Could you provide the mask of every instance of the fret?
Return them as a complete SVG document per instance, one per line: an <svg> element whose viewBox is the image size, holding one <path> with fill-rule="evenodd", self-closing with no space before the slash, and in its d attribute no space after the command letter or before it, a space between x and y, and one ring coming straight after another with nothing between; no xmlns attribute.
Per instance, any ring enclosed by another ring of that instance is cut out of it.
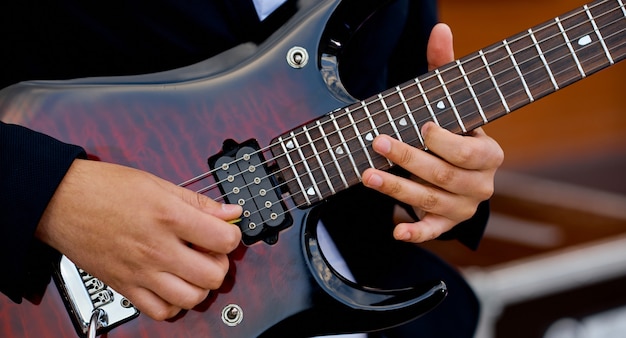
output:
<svg viewBox="0 0 626 338"><path fill-rule="evenodd" d="M339 172L343 182L349 186L360 182L360 178L353 168L355 168L351 159L348 155L348 150L345 144L345 141L342 141L343 136L338 128L336 121L334 119L334 115L329 114L322 117L321 120L322 133L327 136L328 145L332 158L336 161ZM336 175L332 175L331 179L337 180ZM335 184L335 187L339 187L341 184Z"/></svg>
<svg viewBox="0 0 626 338"><path fill-rule="evenodd" d="M480 51L469 55L459 60L468 79L471 84L473 89L476 94L478 105L484 113L484 120L491 120L501 116L507 112L506 103L499 92L492 76L490 75L488 66L485 63Z"/></svg>
<svg viewBox="0 0 626 338"><path fill-rule="evenodd" d="M555 20L569 49L574 59L582 77L582 78L586 77L586 73L571 43L567 33L564 28L562 22L561 24L561 20L557 17Z"/></svg>
<svg viewBox="0 0 626 338"><path fill-rule="evenodd" d="M455 116L459 122L460 131L464 133L469 130L484 124L484 116L479 115L482 110L474 93L472 94L473 89L464 78L468 81L467 76L462 73L458 63L450 63L435 71L435 73L439 79L439 83L443 86L444 92L449 101Z"/></svg>
<svg viewBox="0 0 626 338"><path fill-rule="evenodd" d="M550 67L542 50L533 32L532 28L528 30L529 36L530 36L536 49L539 56L544 65L555 90L559 90L559 86Z"/></svg>
<svg viewBox="0 0 626 338"><path fill-rule="evenodd" d="M294 146L302 160L302 165L300 173L300 176L303 176L303 184L307 190L308 196L313 197L318 196L320 199L327 195L333 188L328 188L324 182L328 182L324 174L324 168L317 159L318 159L320 155L312 140L310 133L311 129L315 129L315 125L311 124L308 126L304 126L300 129L292 132L293 134L289 136L294 143ZM315 202L312 197L312 202Z"/></svg>
<svg viewBox="0 0 626 338"><path fill-rule="evenodd" d="M285 145L285 140L280 136L278 140L282 149L284 157L286 158L289 164L288 167L293 171L293 176L290 175L289 171L283 173L285 176L285 180L290 184L290 188L293 184L292 183L295 178L296 182L300 192L304 201L301 201L301 198L298 198L298 196L294 196L295 192L294 193L292 189L292 195L297 205L303 205L305 202L307 206L312 204L305 191L304 185L300 178L297 168L289 153L289 148L293 149L293 143L287 143L290 145Z"/></svg>
<svg viewBox="0 0 626 338"><path fill-rule="evenodd" d="M436 68L435 72L443 90L444 90L445 96L453 110L455 116L460 127L464 134L468 131L467 130L459 114L455 104L453 101L443 79L439 70L437 69Z"/></svg>
<svg viewBox="0 0 626 338"><path fill-rule="evenodd" d="M594 6L590 6L590 11L593 15L600 32L604 39L603 40L614 62L621 60L626 56L626 44L624 44L623 32L626 30L626 10L622 1L615 4L614 0L609 2L603 3ZM619 9L614 7L619 5Z"/></svg>
<svg viewBox="0 0 626 338"><path fill-rule="evenodd" d="M559 26L558 21L551 21L533 28L533 35L536 39L551 70L554 78L559 88L566 86L574 81L582 79L585 75L574 51L568 43L567 36L563 34L563 30Z"/></svg>
<svg viewBox="0 0 626 338"><path fill-rule="evenodd" d="M391 106L398 108L398 112L402 115L402 107L406 115L409 119L410 123L405 121L407 125L413 126L413 128L403 128L403 132L407 134L414 129L415 131L415 135L421 146L424 147L424 142L419 126L418 122L416 121L407 101L400 86L396 86L395 89L396 94L402 104L394 104ZM406 139L415 140L415 137L405 137ZM401 119L399 124L404 125ZM396 111L393 109L392 107L392 111Z"/></svg>
<svg viewBox="0 0 626 338"><path fill-rule="evenodd" d="M626 7L623 2L622 0L618 0L618 2L622 11L624 15L625 18L626 16Z"/></svg>
<svg viewBox="0 0 626 338"><path fill-rule="evenodd" d="M522 73L516 60L515 56L514 56L506 39L503 39L503 44L506 50L515 69L518 74L524 89L530 101L531 102L535 101L534 100L533 96L529 89L523 74Z"/></svg>
<svg viewBox="0 0 626 338"><path fill-rule="evenodd" d="M332 165L327 166L327 170L329 171L329 176L334 183L332 185L343 186L348 189L349 185L344 175L340 164L335 154L334 148L331 143L319 119L316 122L317 128L320 136L316 138L323 140L326 146L326 151L321 152L321 156L324 163L332 163L337 171L335 172ZM338 178L341 182L335 182ZM325 157L330 157L330 159L325 159Z"/></svg>
<svg viewBox="0 0 626 338"><path fill-rule="evenodd" d="M435 114L427 96L418 78L416 78L415 81L423 99L424 103L431 115L432 119L437 125L441 126L441 125L438 120L436 114Z"/></svg>
<svg viewBox="0 0 626 338"><path fill-rule="evenodd" d="M362 102L360 110L365 111L367 121L362 121L369 124L363 126L359 125L359 130L368 130L370 129L375 133L366 135L366 139L368 142L372 142L375 136L382 134L390 135L394 135L396 131L394 129L385 113L385 108L381 103L377 96L373 96ZM355 117L355 120L359 121L361 119Z"/></svg>
<svg viewBox="0 0 626 338"><path fill-rule="evenodd" d="M489 77L493 83L494 87L496 90L498 94L507 113L511 111L509 106L502 92L499 87L496 79L493 73L485 56L485 54L482 49L479 52L481 59L482 60L486 70L487 70Z"/></svg>
<svg viewBox="0 0 626 338"><path fill-rule="evenodd" d="M362 135L357 126L357 125L354 120L352 114L347 109L345 110L349 113L346 114L348 117L354 130L356 138L357 138L363 151L363 153L367 159L368 162L370 167L374 168L375 167L369 152L366 144L364 143ZM368 133L365 137L370 137L371 133ZM373 136L371 136L371 140L373 141ZM370 139L368 138L368 142Z"/></svg>
<svg viewBox="0 0 626 338"><path fill-rule="evenodd" d="M476 94L468 77L461 62L457 58L456 63L456 64L463 78L468 90L470 93L472 99L473 99L475 106L478 110L484 124L486 124L489 122L485 115L485 114ZM470 102L465 100L464 100L464 102ZM459 109L463 109L460 106ZM469 108L468 111L470 111Z"/></svg>
<svg viewBox="0 0 626 338"><path fill-rule="evenodd" d="M509 50L513 53L518 64L518 68L521 73L530 95L531 102L555 91L553 82L550 81L551 77L551 73L547 64L539 53L540 47L536 45L529 31L512 36L508 41Z"/></svg>
<svg viewBox="0 0 626 338"><path fill-rule="evenodd" d="M361 101L360 104L355 104L349 107L350 114L348 117L352 123L355 131L355 136L359 142L361 148L365 157L360 157L363 161L367 160L371 167L390 166L391 162L384 157L370 150L371 144L376 136L382 133L383 134L392 132L388 120L383 113L383 108L376 97L372 97L365 101ZM362 170L367 169L364 166Z"/></svg>
<svg viewBox="0 0 626 338"><path fill-rule="evenodd" d="M380 134L378 130L377 126L371 114L367 104L366 105L365 101L361 101L361 105L366 115L367 120L369 123L371 127L374 134L369 141L373 141L374 137L379 135Z"/></svg>
<svg viewBox="0 0 626 338"><path fill-rule="evenodd" d="M457 117L451 108L445 91L437 75L437 71L433 71L420 78L420 83L425 94L424 94L431 103L431 107L440 126L454 132L461 132L462 128Z"/></svg>
<svg viewBox="0 0 626 338"><path fill-rule="evenodd" d="M331 119L337 133L341 140L341 146L338 147L337 150L342 155L346 155L348 158L351 164L355 174L359 181L363 181L361 177L360 172L357 167L351 150L342 131L342 129L339 125L337 119L334 114L330 114Z"/></svg>
<svg viewBox="0 0 626 338"><path fill-rule="evenodd" d="M499 89L505 98L510 110L517 109L531 101L525 89L523 78L518 73L507 49L503 43L499 43L491 46L486 50L484 50L484 56L487 61L495 79L499 85Z"/></svg>
<svg viewBox="0 0 626 338"><path fill-rule="evenodd" d="M386 103L382 95L383 94L378 94L378 99L382 106L382 109L385 113L388 119L390 125L394 131L394 133L401 142L404 142L399 132L396 124L392 116L391 115Z"/></svg>
<svg viewBox="0 0 626 338"><path fill-rule="evenodd" d="M311 148L313 155L317 161L317 164L320 166L317 168L323 175L323 177L327 184L331 194L335 194L336 193L333 185L330 179L330 177L327 171L320 155L315 144L316 143L313 139L307 127L305 125L303 129L305 135ZM328 195L320 190L320 197L322 196L326 197Z"/></svg>
<svg viewBox="0 0 626 338"><path fill-rule="evenodd" d="M583 6L588 17L590 22L591 22L593 29L596 34L603 49L610 64L614 64L613 58L612 57L605 43L601 33L595 21L593 16L590 11L587 5Z"/></svg>
<svg viewBox="0 0 626 338"><path fill-rule="evenodd" d="M327 182L323 170L324 170L317 158L320 156L314 143L311 143L310 129L315 127L312 125L311 127L305 126L298 130L293 132L291 139L293 140L295 147L302 160L302 165L301 169L305 171L299 171L301 176L305 176L303 179L303 183L310 197L318 196L320 199L327 195L331 189L327 188L323 182ZM307 186L307 180L310 185L311 186Z"/></svg>
<svg viewBox="0 0 626 338"><path fill-rule="evenodd" d="M291 139L295 145L295 149L301 159L301 163L304 168L304 173L299 175L300 179L305 190L304 190L307 196L312 198L316 196L321 200L323 199L317 183L307 159L307 156L304 155L303 149L298 141L296 134L293 132L291 132ZM311 198L309 202L315 202ZM300 132L299 135L303 135Z"/></svg>

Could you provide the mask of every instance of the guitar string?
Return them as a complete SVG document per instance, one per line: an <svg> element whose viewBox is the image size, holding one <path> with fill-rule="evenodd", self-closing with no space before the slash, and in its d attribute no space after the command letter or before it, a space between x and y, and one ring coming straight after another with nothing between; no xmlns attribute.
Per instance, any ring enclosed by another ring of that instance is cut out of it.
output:
<svg viewBox="0 0 626 338"><path fill-rule="evenodd" d="M203 174L199 175L181 183L178 185L185 187L195 183L213 174L217 169L213 169L215 170L208 171ZM567 13L563 14L564 16L560 19L563 21L585 13L585 9L583 7L582 10L579 8ZM607 2L612 0L606 0L598 3L589 8L590 10L595 7L602 5ZM553 23L534 31L537 33L546 28L551 27L555 24ZM544 42L552 38L560 36L560 32L539 42ZM263 152L268 150L276 144L258 150L259 152ZM567 30L571 30L581 25L586 24L586 21L580 24L572 27ZM229 163L229 165L235 163L241 159L235 159ZM618 9L613 9L606 13L601 14L603 15L609 13L615 10L619 10L620 6L619 5ZM429 78L425 78L421 81L425 81L431 78L435 78L435 74ZM511 43L519 41L522 37L516 39L509 42ZM473 61L479 57L474 58L466 60L465 62ZM493 62L495 63L502 60L496 60ZM531 48L534 46L530 46L527 48ZM544 23L551 23L548 21ZM471 72L467 74L469 76ZM350 112L346 112L347 115ZM506 57L502 59L506 59L507 55Z"/></svg>
<svg viewBox="0 0 626 338"><path fill-rule="evenodd" d="M605 26L601 27L604 28L605 28ZM532 47L533 46L529 47L532 48ZM499 48L501 48L500 46ZM466 90L465 88L464 90ZM536 57L535 56L535 58L536 58ZM541 67L540 66L540 68L541 68ZM457 105L458 105L458 104L457 103ZM423 107L422 106L422 108L423 108ZM376 114L376 113L375 112L375 114ZM400 130L400 132L401 132L401 131Z"/></svg>
<svg viewBox="0 0 626 338"><path fill-rule="evenodd" d="M316 168L313 170L311 171L319 170L322 168ZM456 123L457 122L452 122L452 124ZM398 131L400 132L404 131L402 130ZM330 177L332 178L336 178L336 176L334 177ZM561 74L562 73L558 73L557 75ZM466 114L464 117L467 116ZM609 38L608 36L607 38ZM541 66L540 68L542 68ZM408 128L410 128L409 126ZM287 181L286 183L288 183ZM604 27L603 26L603 28L604 28ZM619 32L618 31L618 33L619 33ZM520 89L520 91L521 91L521 90ZM422 108L423 108L423 107L422 106ZM444 125L444 127L445 127L445 126ZM309 157L309 159L310 159L310 158ZM328 182L327 181L327 183L328 183Z"/></svg>
<svg viewBox="0 0 626 338"><path fill-rule="evenodd" d="M576 69L575 65L565 70L556 74L557 75L563 74L564 72L569 70ZM578 75L574 76L574 77L567 79L567 81L576 79L577 77L578 79ZM291 209L286 210L286 212L289 212L295 209L295 208L291 208ZM297 206L296 207L296 208L305 205L307 204L305 203ZM586 61L591 59L586 59L582 61ZM523 92L523 90L519 90L518 92ZM316 170L321 169L319 168L315 169L313 170ZM456 122L450 122L453 124ZM623 45L622 43L620 46ZM413 141L415 140L414 138ZM334 178L337 176L333 177Z"/></svg>
<svg viewBox="0 0 626 338"><path fill-rule="evenodd" d="M464 87L460 90L455 92L450 93L450 95L446 95L441 99L451 98L452 96L468 89ZM535 71L544 69L544 65L540 65L538 68L532 69L525 75L528 75ZM473 101L473 97L467 100L455 103L455 107L465 103ZM406 101L413 99L410 98L393 106L388 107L387 110L390 110L402 104ZM526 60L523 62L529 62L532 60L536 60L541 57L538 55L534 57ZM363 119L356 122L355 121L355 125L361 122L366 122L371 117L367 117ZM199 192L204 192L209 190L213 187L210 186L198 191ZM305 144L313 144L323 138L319 138L311 142L305 142ZM345 116L346 115L350 114L355 112L355 110L350 110L347 108ZM377 112L371 114L373 118L378 114L387 111L385 110ZM397 131L400 133L406 129L416 127L413 125ZM304 159L300 162L294 164L299 164L305 162L313 157L309 157ZM495 73L494 77L504 72L512 70L512 68L509 68L500 73ZM491 77L480 81L474 84L475 87L478 84L483 81L489 81ZM273 160L273 157L268 160L258 165L268 164L267 163ZM569 57L569 54L554 61L551 61L551 63L555 63L555 62L560 60L565 57ZM446 109L439 112L439 116L440 115L450 109ZM590 44L580 49L579 52L586 48L590 47ZM391 123L392 121L388 121L390 122L384 124L378 127L383 127L386 125ZM352 141L359 136L358 134L355 138L349 139L346 142ZM453 81L462 79L462 77L456 77ZM425 120L417 121L417 124L423 123ZM500 84L500 87L507 84L508 82ZM491 106L489 105L485 106L482 106L482 108L487 108ZM415 111L425 107L419 107L413 111ZM380 98L371 102L381 101ZM367 132L372 132L375 130L367 130ZM259 151L266 151L269 149L263 149ZM510 81L517 81L517 78ZM477 99L480 98L480 93L477 97ZM502 46L499 46L495 48L502 48ZM563 46L559 46L556 48L560 48ZM357 109L361 109L360 105ZM441 89L439 87L434 89ZM394 117L393 122L396 120ZM550 51L550 50L547 51L542 54ZM487 51L488 53L493 51ZM497 63L500 60L496 60ZM341 118L338 115L337 118ZM295 136L299 136L297 133ZM217 182L218 184L223 182ZM611 24L615 22L614 20ZM514 94L518 92L513 92ZM426 119L427 121L431 119ZM605 28L604 26L601 28ZM555 35L554 37L559 35ZM464 117L468 115L462 116ZM300 135L303 133L299 133ZM506 59L507 57L503 58ZM407 87L403 88L406 89ZM394 95L396 94L389 94ZM426 80L421 80L424 81ZM280 155L283 156L285 155Z"/></svg>

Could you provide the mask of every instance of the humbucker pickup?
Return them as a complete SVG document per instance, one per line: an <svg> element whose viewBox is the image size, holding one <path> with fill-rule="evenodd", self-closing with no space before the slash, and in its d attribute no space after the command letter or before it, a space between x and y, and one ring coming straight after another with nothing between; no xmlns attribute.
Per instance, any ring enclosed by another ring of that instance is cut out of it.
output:
<svg viewBox="0 0 626 338"><path fill-rule="evenodd" d="M213 170L213 174L227 203L238 204L243 207L243 213L238 224L242 232L243 243L250 244L262 240L271 243L275 242L278 231L285 228L291 224L291 219L282 202L277 181L268 168L257 143L252 140L237 145L233 140L229 140L224 143L222 151L208 160L209 165Z"/></svg>

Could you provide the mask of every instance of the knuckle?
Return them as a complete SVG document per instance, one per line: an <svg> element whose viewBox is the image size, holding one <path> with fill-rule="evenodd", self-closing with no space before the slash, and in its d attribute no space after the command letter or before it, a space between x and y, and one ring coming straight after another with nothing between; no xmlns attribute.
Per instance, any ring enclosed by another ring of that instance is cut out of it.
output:
<svg viewBox="0 0 626 338"><path fill-rule="evenodd" d="M184 309L191 309L200 303L206 298L208 294L208 290L201 289L186 293L181 296L177 305Z"/></svg>
<svg viewBox="0 0 626 338"><path fill-rule="evenodd" d="M459 222L461 222L469 219L476 213L478 206L477 204L472 204L474 205L469 205L461 211L460 215L460 219Z"/></svg>
<svg viewBox="0 0 626 338"><path fill-rule="evenodd" d="M224 242L227 247L228 252L230 252L236 249L239 245L241 241L241 232L238 230L233 226L232 225L233 230L231 231L227 231L224 236Z"/></svg>
<svg viewBox="0 0 626 338"><path fill-rule="evenodd" d="M398 182L394 182L386 186L387 187L386 192L391 195L397 195L401 193L402 191L402 185Z"/></svg>
<svg viewBox="0 0 626 338"><path fill-rule="evenodd" d="M398 160L398 164L402 166L402 165L406 165L409 164L414 161L415 156L411 148L407 148L409 149L402 149L399 155Z"/></svg>
<svg viewBox="0 0 626 338"><path fill-rule="evenodd" d="M454 168L447 166L442 166L434 169L433 176L433 184L440 186L445 186L450 184L454 179L456 173Z"/></svg>
<svg viewBox="0 0 626 338"><path fill-rule="evenodd" d="M228 257L225 255L215 255L214 257L216 264L216 268L208 270L205 276L205 281L204 285L207 289L214 290L220 288L229 270L230 264Z"/></svg>
<svg viewBox="0 0 626 338"><path fill-rule="evenodd" d="M483 186L483 188L478 190L479 199L482 201L486 200L492 197L495 191L495 188L493 184L491 184Z"/></svg>
<svg viewBox="0 0 626 338"><path fill-rule="evenodd" d="M169 305L171 306L165 306L161 307L153 308L149 310L148 316L158 321L162 321L166 320L175 316L180 312L181 308L173 305Z"/></svg>
<svg viewBox="0 0 626 338"><path fill-rule="evenodd" d="M425 211L429 212L434 210L435 208L439 203L439 199L436 192L432 189L428 189L424 194L421 199L419 203L419 208Z"/></svg>

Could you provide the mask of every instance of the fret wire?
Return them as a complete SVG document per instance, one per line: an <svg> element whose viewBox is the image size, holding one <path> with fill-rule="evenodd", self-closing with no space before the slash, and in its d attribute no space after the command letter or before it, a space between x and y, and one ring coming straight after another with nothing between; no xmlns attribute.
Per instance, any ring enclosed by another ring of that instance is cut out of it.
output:
<svg viewBox="0 0 626 338"><path fill-rule="evenodd" d="M477 107L482 118L484 123L486 124L489 122L478 99L466 73L460 61L457 58L456 63L461 73L473 99L475 104Z"/></svg>
<svg viewBox="0 0 626 338"><path fill-rule="evenodd" d="M624 13L624 17L626 17L626 9L624 3L623 4L622 0L617 0L620 5L620 7L623 13Z"/></svg>
<svg viewBox="0 0 626 338"><path fill-rule="evenodd" d="M343 174L343 171L335 155L335 153L332 146L328 140L327 136L319 120L316 121L316 122L320 131L322 135L322 138L326 144L327 150L331 157L339 173L341 179L345 186L345 188L348 188L349 186L345 177Z"/></svg>
<svg viewBox="0 0 626 338"><path fill-rule="evenodd" d="M605 43L600 31L597 26L595 20L592 15L587 5L582 6L584 7L586 13L589 18L591 23L598 38L603 48L610 63L610 64L614 64L614 63L613 59Z"/></svg>
<svg viewBox="0 0 626 338"><path fill-rule="evenodd" d="M491 79L498 94L504 106L507 113L511 112L510 111L509 107L500 89L488 63L485 57L483 50L481 49L479 52L481 58L489 75L490 79Z"/></svg>
<svg viewBox="0 0 626 338"><path fill-rule="evenodd" d="M352 114L346 114L349 119L356 134L358 140L367 158L371 168L375 168L375 167L371 158L368 150L366 145L363 140L362 136L358 129L357 125L354 120Z"/></svg>
<svg viewBox="0 0 626 338"><path fill-rule="evenodd" d="M369 110L369 109L365 103L365 101L361 101L362 106L367 115L367 117L372 127L372 131L374 132L376 136L380 135L377 127L375 123ZM391 161L388 159L386 159L390 166L392 166L393 165Z"/></svg>
<svg viewBox="0 0 626 338"><path fill-rule="evenodd" d="M529 89L525 79L522 73L512 52L506 39L504 39L503 42L504 46L508 53L514 67L514 68L517 72L521 81L525 91L530 100L530 102L534 102L534 99Z"/></svg>
<svg viewBox="0 0 626 338"><path fill-rule="evenodd" d="M529 30L528 28L529 35L531 38L534 44L535 45L539 56L545 66L555 90L558 90L559 88L558 84L546 59L545 58L544 54L533 32L532 28L530 28Z"/></svg>
<svg viewBox="0 0 626 338"><path fill-rule="evenodd" d="M399 86L395 86L396 92L397 92L401 99L401 101L408 116L417 133L419 140L422 146L425 146L419 127L415 120L413 116L413 113L408 106L408 104Z"/></svg>
<svg viewBox="0 0 626 338"><path fill-rule="evenodd" d="M326 171L324 164L321 159L313 141L308 130L306 126L304 126L303 129L310 145L312 149L314 156L315 156L326 181L333 195L334 193L335 195L335 190L330 180L327 172Z"/></svg>
<svg viewBox="0 0 626 338"><path fill-rule="evenodd" d="M284 143L284 141L281 136L280 138L279 136L279 142L290 165L289 165L294 173L294 178L296 179L301 191L308 205L312 204L307 195L304 187L301 180L294 163L290 155L289 154L288 150Z"/></svg>
<svg viewBox="0 0 626 338"><path fill-rule="evenodd" d="M586 77L584 70L581 65L573 47L570 42L569 38L564 28L561 23L559 17L556 17L555 20L558 26L569 49L581 74L582 78Z"/></svg>
<svg viewBox="0 0 626 338"><path fill-rule="evenodd" d="M361 101L361 105L365 112L368 120L372 128L372 130L377 137L379 134L378 128L373 120L368 107L365 103L365 101Z"/></svg>
<svg viewBox="0 0 626 338"><path fill-rule="evenodd" d="M399 141L403 142L402 138L395 123L395 121L391 114L383 97L381 93L379 93L378 96L380 102L383 107L383 111L385 111L390 124L395 133L396 134Z"/></svg>
<svg viewBox="0 0 626 338"><path fill-rule="evenodd" d="M420 92L427 108L428 109L433 120L437 125L440 125L428 99L424 90L423 89L421 84L418 78L414 79L414 80L417 85Z"/></svg>
<svg viewBox="0 0 626 338"><path fill-rule="evenodd" d="M340 128L339 127L335 117L334 114L330 114L330 116L339 136L343 145L344 149L347 154L357 177L359 181L363 181L362 180L359 170L358 170L353 157L350 149L348 145Z"/></svg>
<svg viewBox="0 0 626 338"><path fill-rule="evenodd" d="M308 164L306 156L303 154L301 146L300 146L294 133L292 132L291 131L291 135L297 151L299 155L302 160L302 165L304 165L307 175L308 173L309 178L311 181L312 187L319 198L322 200L322 196L317 183ZM304 194L311 196L311 194L309 194L310 188L302 191L306 193Z"/></svg>
<svg viewBox="0 0 626 338"><path fill-rule="evenodd" d="M455 117L457 120L463 132L466 133L467 131L465 126L460 117L455 104L454 103L445 83L438 69L435 69L435 72L441 85L447 99L450 105L453 110Z"/></svg>

